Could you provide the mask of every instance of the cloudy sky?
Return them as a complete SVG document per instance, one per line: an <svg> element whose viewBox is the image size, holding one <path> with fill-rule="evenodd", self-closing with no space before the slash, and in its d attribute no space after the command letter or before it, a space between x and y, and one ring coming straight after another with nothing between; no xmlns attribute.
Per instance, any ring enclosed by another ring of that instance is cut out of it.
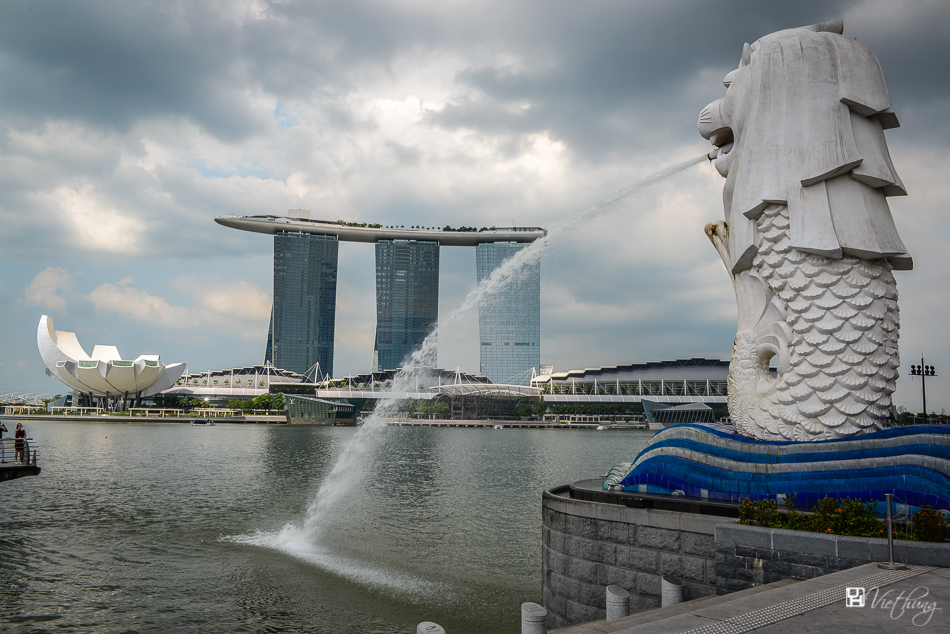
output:
<svg viewBox="0 0 950 634"><path fill-rule="evenodd" d="M884 68L901 127L887 132L893 160L911 195L890 201L902 237L915 258L916 271L900 274L903 374L922 352L949 378L950 242L948 157L950 153L950 5L940 1L662 2L479 1L217 2L10 2L0 7L0 391L61 392L61 384L45 376L34 338L40 314L52 315L58 329L75 330L86 347L115 343L126 358L152 352L200 371L261 362L272 295L272 239L216 226L213 217L310 209L313 217L406 225L535 225L553 228L600 199L650 174L709 151L695 127L700 108L723 94L722 77L738 63L743 44L776 30L844 17L846 32L872 48ZM656 186L549 245L542 262L542 360L559 370L693 356L728 358L735 329L735 301L727 275L702 228L720 217L722 180L709 164L700 164ZM340 250L335 363L337 376L370 369L375 321L373 246L344 242ZM442 248L441 315L448 315L475 283L474 249ZM477 317L466 313L440 337L440 366L478 371ZM900 380L897 402L919 410L920 384L906 376ZM950 407L945 377L930 381L930 408Z"/></svg>

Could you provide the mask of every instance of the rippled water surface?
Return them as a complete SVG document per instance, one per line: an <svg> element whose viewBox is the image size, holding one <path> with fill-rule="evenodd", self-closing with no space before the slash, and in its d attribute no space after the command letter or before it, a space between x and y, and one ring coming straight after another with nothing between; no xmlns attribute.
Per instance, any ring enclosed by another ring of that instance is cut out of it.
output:
<svg viewBox="0 0 950 634"><path fill-rule="evenodd" d="M452 634L520 631L520 602L540 600L540 499L543 488L601 474L616 463L631 460L650 434L634 431L386 428L384 440L374 445L359 472L359 482L332 511L318 543L312 543L298 530L309 502L353 429L300 426L221 425L203 429L180 424L134 424L27 422L27 430L39 443L41 476L0 483L0 629L36 632L172 632L177 631L411 633L424 619L438 622Z"/></svg>

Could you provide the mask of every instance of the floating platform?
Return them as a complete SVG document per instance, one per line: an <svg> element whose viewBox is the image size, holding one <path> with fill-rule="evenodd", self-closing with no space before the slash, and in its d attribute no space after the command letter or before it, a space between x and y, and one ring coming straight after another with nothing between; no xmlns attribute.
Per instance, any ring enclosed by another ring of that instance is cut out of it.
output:
<svg viewBox="0 0 950 634"><path fill-rule="evenodd" d="M22 464L0 464L0 482L25 477L39 475L41 471L40 467L34 465Z"/></svg>

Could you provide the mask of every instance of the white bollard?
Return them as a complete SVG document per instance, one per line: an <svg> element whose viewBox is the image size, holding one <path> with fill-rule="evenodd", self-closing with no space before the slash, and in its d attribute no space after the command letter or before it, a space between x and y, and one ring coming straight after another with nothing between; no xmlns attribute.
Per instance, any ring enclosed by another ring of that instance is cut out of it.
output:
<svg viewBox="0 0 950 634"><path fill-rule="evenodd" d="M417 634L446 634L445 629L438 625L432 622L423 622L418 624L417 629Z"/></svg>
<svg viewBox="0 0 950 634"><path fill-rule="evenodd" d="M535 603L526 602L522 604L522 625L521 634L547 634L547 610L543 607Z"/></svg>
<svg viewBox="0 0 950 634"><path fill-rule="evenodd" d="M661 607L666 607L678 604L683 601L683 582L676 578L669 576L663 576L661 583Z"/></svg>
<svg viewBox="0 0 950 634"><path fill-rule="evenodd" d="M630 612L630 595L628 591L616 585L611 585L606 587L606 620L610 621L629 616Z"/></svg>

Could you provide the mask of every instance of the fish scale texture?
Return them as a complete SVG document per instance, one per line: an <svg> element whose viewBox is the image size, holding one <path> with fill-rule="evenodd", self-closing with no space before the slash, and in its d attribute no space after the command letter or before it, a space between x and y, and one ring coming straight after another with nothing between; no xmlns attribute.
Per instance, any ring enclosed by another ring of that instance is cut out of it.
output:
<svg viewBox="0 0 950 634"><path fill-rule="evenodd" d="M880 429L888 416L898 374L899 313L896 284L890 265L886 260L863 260L851 257L833 259L796 250L790 245L788 209L785 205L769 205L758 218L757 225L761 243L749 274L761 278L770 309L751 331L740 331L736 337L728 380L730 413L740 434L760 439L806 441L840 438ZM769 374L769 357L760 353L763 337L781 332L787 365L776 379Z"/></svg>

